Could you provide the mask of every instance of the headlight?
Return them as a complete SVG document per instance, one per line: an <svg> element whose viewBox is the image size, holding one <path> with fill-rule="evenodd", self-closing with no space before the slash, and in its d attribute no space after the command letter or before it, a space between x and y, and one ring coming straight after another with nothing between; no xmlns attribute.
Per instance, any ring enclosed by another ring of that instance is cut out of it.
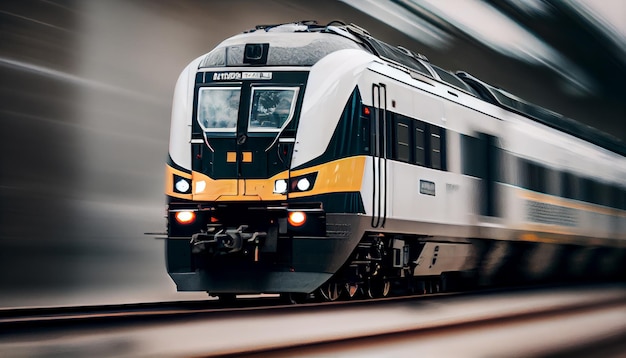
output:
<svg viewBox="0 0 626 358"><path fill-rule="evenodd" d="M277 194L285 194L287 191L288 186L287 181L288 180L282 179L278 179L280 180L276 180L274 184L274 188L273 192Z"/></svg>
<svg viewBox="0 0 626 358"><path fill-rule="evenodd" d="M291 178L290 192L303 192L308 191L313 189L317 176L318 172L311 173Z"/></svg>
<svg viewBox="0 0 626 358"><path fill-rule="evenodd" d="M178 177L177 179L175 176L175 181L176 181L174 186L176 190L177 191L181 193L186 193L188 192L190 188L190 184L188 180L183 178Z"/></svg>
<svg viewBox="0 0 626 358"><path fill-rule="evenodd" d="M306 221L307 216L305 212L299 211L290 211L288 215L288 220L289 224L295 227L299 227L303 225Z"/></svg>
<svg viewBox="0 0 626 358"><path fill-rule="evenodd" d="M175 218L178 223L185 225L193 223L195 220L196 216L195 212L191 211L180 211L175 213Z"/></svg>
<svg viewBox="0 0 626 358"><path fill-rule="evenodd" d="M288 192L303 192L307 191L312 190L317 176L317 172L290 178L289 182L285 179L279 179L274 182L274 188L273 192L277 194L285 194Z"/></svg>
<svg viewBox="0 0 626 358"><path fill-rule="evenodd" d="M195 183L196 187L195 189L195 193L199 193L203 192L206 188L206 182L204 181L196 181Z"/></svg>
<svg viewBox="0 0 626 358"><path fill-rule="evenodd" d="M309 190L311 182L305 177L298 180L296 185L298 190L303 191Z"/></svg>

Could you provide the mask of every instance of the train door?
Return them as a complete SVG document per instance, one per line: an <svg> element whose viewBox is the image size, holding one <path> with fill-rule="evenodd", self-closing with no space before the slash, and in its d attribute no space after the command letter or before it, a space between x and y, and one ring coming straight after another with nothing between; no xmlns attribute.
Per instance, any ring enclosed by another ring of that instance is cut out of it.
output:
<svg viewBox="0 0 626 358"><path fill-rule="evenodd" d="M372 168L373 180L372 203L372 214L371 225L374 229L384 227L387 214L387 122L387 97L386 86L381 83L372 85L372 101L374 109L371 132L372 138Z"/></svg>
<svg viewBox="0 0 626 358"><path fill-rule="evenodd" d="M480 210L480 215L494 217L500 216L497 203L496 186L498 179L500 164L500 151L497 142L497 137L483 133L479 133L479 149L478 154L482 158L478 159L484 163L481 167L480 177L482 181L481 189Z"/></svg>

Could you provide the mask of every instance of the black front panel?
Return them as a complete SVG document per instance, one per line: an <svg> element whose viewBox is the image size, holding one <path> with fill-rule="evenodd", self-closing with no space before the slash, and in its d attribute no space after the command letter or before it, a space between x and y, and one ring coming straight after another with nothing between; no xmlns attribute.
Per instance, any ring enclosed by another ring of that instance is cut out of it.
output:
<svg viewBox="0 0 626 358"><path fill-rule="evenodd" d="M292 139L295 135L305 86L308 75L307 71L281 72L264 72L260 70L253 72L200 72L196 77L192 140L193 170L205 174L214 179L257 179L268 178L280 172L288 169L293 147L293 140L279 141L278 137Z"/></svg>

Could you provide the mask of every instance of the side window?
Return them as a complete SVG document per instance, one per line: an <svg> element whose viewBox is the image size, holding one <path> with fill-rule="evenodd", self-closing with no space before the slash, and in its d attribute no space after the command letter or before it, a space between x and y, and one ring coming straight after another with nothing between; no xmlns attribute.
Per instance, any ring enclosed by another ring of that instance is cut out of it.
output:
<svg viewBox="0 0 626 358"><path fill-rule="evenodd" d="M431 126L430 145L431 167L435 169L442 169L442 154L441 147L442 149L441 142L441 132L440 128L435 126Z"/></svg>
<svg viewBox="0 0 626 358"><path fill-rule="evenodd" d="M524 177L524 182L522 186L533 191L549 194L557 194L547 190L549 189L548 180L549 175L550 171L545 167L536 163L527 160L523 160L522 163L523 169L522 174Z"/></svg>
<svg viewBox="0 0 626 358"><path fill-rule="evenodd" d="M521 158L517 161L518 167L518 175L517 180L518 178L517 184L521 187L527 189L531 189L530 182L531 184L531 164L528 160Z"/></svg>
<svg viewBox="0 0 626 358"><path fill-rule="evenodd" d="M594 185L592 180L587 178L581 178L581 200L589 203L593 202L594 197L593 188Z"/></svg>
<svg viewBox="0 0 626 358"><path fill-rule="evenodd" d="M407 120L401 117L396 119L395 124L395 132L394 155L395 159L406 162L410 162L410 122Z"/></svg>
<svg viewBox="0 0 626 358"><path fill-rule="evenodd" d="M398 148L398 159L404 161L409 161L409 155L410 151L409 144L409 125L402 123L398 123L397 128L398 140L397 144Z"/></svg>
<svg viewBox="0 0 626 358"><path fill-rule="evenodd" d="M612 184L611 189L611 207L624 210L624 204L623 200L626 199L626 197L623 197L624 191L619 188L618 186Z"/></svg>
<svg viewBox="0 0 626 358"><path fill-rule="evenodd" d="M391 158L397 160L439 170L446 170L445 149L445 129L417 120L397 114L392 114L389 126L391 133L391 140L388 147L391 152Z"/></svg>
<svg viewBox="0 0 626 358"><path fill-rule="evenodd" d="M578 178L573 174L569 172L563 172L561 175L561 196L565 198L572 199L578 199L579 197Z"/></svg>
<svg viewBox="0 0 626 358"><path fill-rule="evenodd" d="M559 172L549 167L544 167L544 189L546 194L554 195L556 196L560 195L559 180Z"/></svg>
<svg viewBox="0 0 626 358"><path fill-rule="evenodd" d="M415 128L414 132L415 160L416 164L423 166L426 166L425 145L426 140L425 125L423 122L415 122Z"/></svg>
<svg viewBox="0 0 626 358"><path fill-rule="evenodd" d="M595 182L594 193L595 203L605 206L610 206L612 201L611 196L611 186L604 183L599 182Z"/></svg>
<svg viewBox="0 0 626 358"><path fill-rule="evenodd" d="M529 163L529 172L528 170L529 178L529 185L530 189L539 192L545 192L545 177L544 168L534 163Z"/></svg>

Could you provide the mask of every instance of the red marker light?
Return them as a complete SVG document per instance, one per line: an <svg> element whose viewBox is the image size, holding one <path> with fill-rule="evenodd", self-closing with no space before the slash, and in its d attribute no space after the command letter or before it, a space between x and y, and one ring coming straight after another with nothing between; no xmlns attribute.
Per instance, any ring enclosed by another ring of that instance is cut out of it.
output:
<svg viewBox="0 0 626 358"><path fill-rule="evenodd" d="M363 113L366 115L370 115L371 111L370 111L369 107L364 107L363 109Z"/></svg>
<svg viewBox="0 0 626 358"><path fill-rule="evenodd" d="M178 211L180 212L176 212L175 217L176 221L180 224L184 225L193 223L195 220L196 216L195 212L191 211Z"/></svg>
<svg viewBox="0 0 626 358"><path fill-rule="evenodd" d="M304 212L298 211L292 211L294 212L289 212L288 216L288 220L289 224L295 227L298 227L303 225L306 221L306 215Z"/></svg>

